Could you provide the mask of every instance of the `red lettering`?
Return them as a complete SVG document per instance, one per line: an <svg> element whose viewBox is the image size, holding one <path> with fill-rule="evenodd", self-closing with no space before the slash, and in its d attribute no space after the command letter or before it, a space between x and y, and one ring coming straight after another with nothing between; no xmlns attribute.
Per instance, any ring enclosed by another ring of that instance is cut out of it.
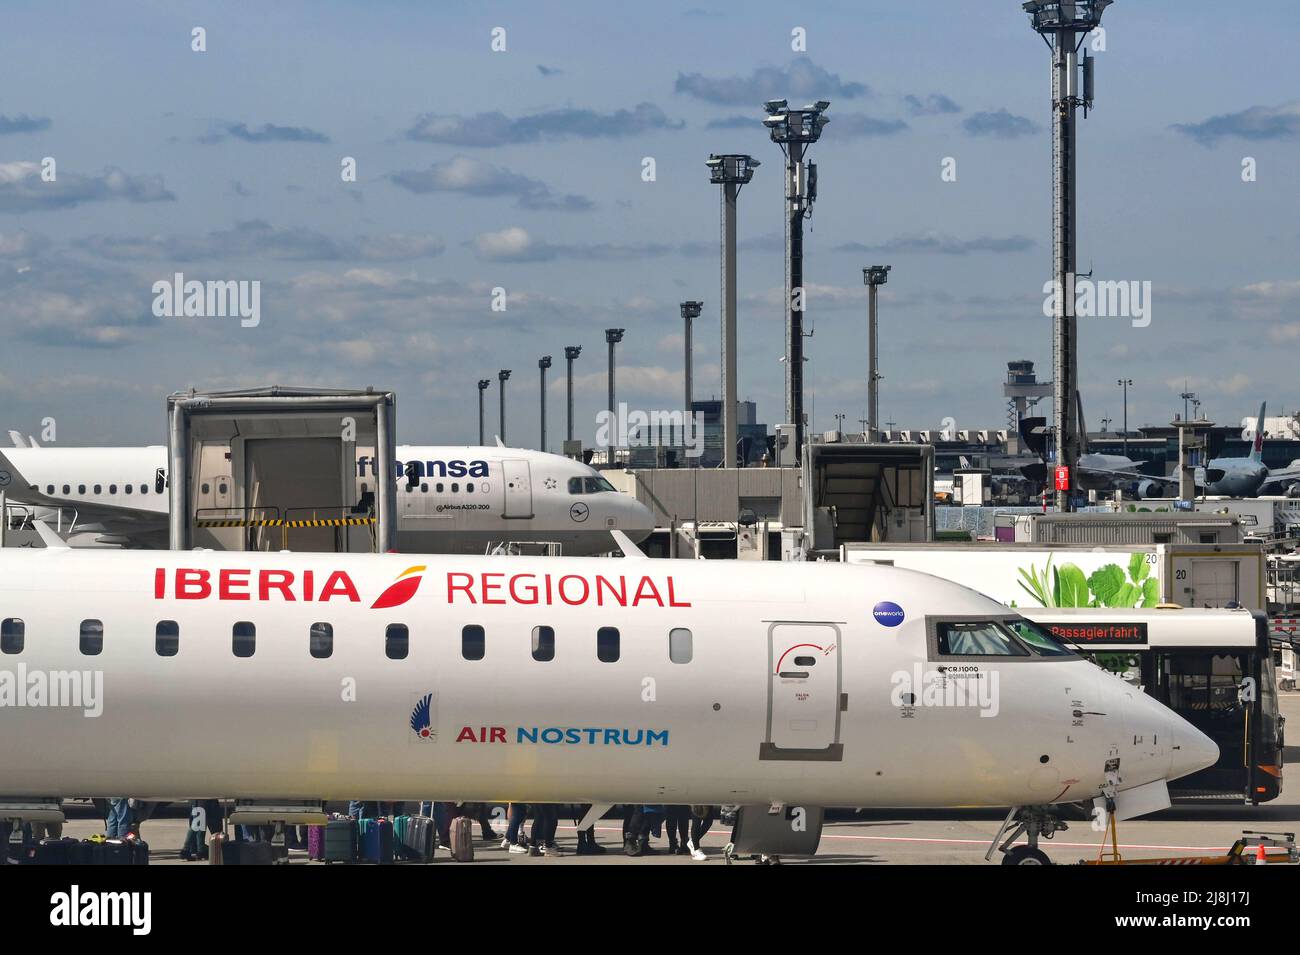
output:
<svg viewBox="0 0 1300 955"><path fill-rule="evenodd" d="M463 741L478 742L478 740L475 735L473 728L469 727L463 727L460 732L456 740L458 743Z"/></svg>
<svg viewBox="0 0 1300 955"><path fill-rule="evenodd" d="M249 595L246 590L242 592L237 592L231 588L238 587L247 588L250 570L241 570L224 568L219 571L219 600L249 600Z"/></svg>
<svg viewBox="0 0 1300 955"><path fill-rule="evenodd" d="M209 582L209 572L204 569L191 569L177 568L176 575L175 595L177 599L204 599L211 595L211 586Z"/></svg>
<svg viewBox="0 0 1300 955"><path fill-rule="evenodd" d="M535 581L535 576L530 574L518 574L510 577L508 584L510 596L517 604L533 605L538 603L538 589L535 582L529 583L524 589L526 596L521 596L516 587L516 582L522 579L527 579L531 581Z"/></svg>
<svg viewBox="0 0 1300 955"><path fill-rule="evenodd" d="M632 602L632 607L638 605L643 596L643 592L648 588L650 593L657 604L662 607L663 603L662 599L657 589L649 576L643 576L639 584L635 595Z"/></svg>
<svg viewBox="0 0 1300 955"><path fill-rule="evenodd" d="M449 604L454 602L453 595L456 591L462 591L468 597L470 604L476 604L477 601L472 592L473 576L467 573L451 572L447 574L447 600ZM456 578L463 578L464 584L458 584L454 582Z"/></svg>
<svg viewBox="0 0 1300 955"><path fill-rule="evenodd" d="M590 588L588 583L583 577L572 575L566 575L558 579L557 586L560 598L565 603L571 605L576 605L584 603L588 600ZM578 599L571 599L567 596L565 587L566 581L576 581L582 585L581 597Z"/></svg>
<svg viewBox="0 0 1300 955"><path fill-rule="evenodd" d="M506 743L505 727L491 727L491 737L489 741L495 743L497 742Z"/></svg>
<svg viewBox="0 0 1300 955"><path fill-rule="evenodd" d="M360 602L355 586L345 571L334 571L327 580L318 599L322 602L327 601L336 595L346 596L352 602Z"/></svg>
<svg viewBox="0 0 1300 955"><path fill-rule="evenodd" d="M489 583L488 578L502 578L506 575L502 573L484 573L481 578L482 580L482 603L486 605L504 605L507 601L503 598L493 599L489 597L490 592L500 590L503 584L497 583Z"/></svg>
<svg viewBox="0 0 1300 955"><path fill-rule="evenodd" d="M154 591L156 599L162 599L165 595L165 572L164 568L157 568L155 572Z"/></svg>
<svg viewBox="0 0 1300 955"><path fill-rule="evenodd" d="M263 601L267 600L272 589L278 590L284 600L292 602L295 598L290 588L294 578L293 572L282 570L262 570L259 575L259 599Z"/></svg>
<svg viewBox="0 0 1300 955"><path fill-rule="evenodd" d="M608 589L616 601L618 606L627 606L626 583L626 578L619 576L617 589L611 581L601 575L597 575L596 582L597 606L604 606L603 597L603 590Z"/></svg>
<svg viewBox="0 0 1300 955"><path fill-rule="evenodd" d="M674 591L674 581L671 575L667 579L667 588L669 599L669 606L676 607L689 607L693 605L688 601L680 602L676 601Z"/></svg>
<svg viewBox="0 0 1300 955"><path fill-rule="evenodd" d="M313 598L314 584L314 572L311 570L305 570L303 574L303 601L311 601Z"/></svg>

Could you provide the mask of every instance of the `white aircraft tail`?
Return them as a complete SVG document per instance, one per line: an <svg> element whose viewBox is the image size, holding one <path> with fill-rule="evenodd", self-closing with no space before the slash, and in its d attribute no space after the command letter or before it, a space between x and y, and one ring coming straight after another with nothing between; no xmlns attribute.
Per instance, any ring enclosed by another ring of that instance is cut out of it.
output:
<svg viewBox="0 0 1300 955"><path fill-rule="evenodd" d="M28 446L22 435L17 430L8 430L8 435L15 448L27 448Z"/></svg>
<svg viewBox="0 0 1300 955"><path fill-rule="evenodd" d="M1262 461L1262 450L1265 428L1266 401L1261 403L1259 414L1255 424L1255 431L1251 449L1249 459L1253 461Z"/></svg>

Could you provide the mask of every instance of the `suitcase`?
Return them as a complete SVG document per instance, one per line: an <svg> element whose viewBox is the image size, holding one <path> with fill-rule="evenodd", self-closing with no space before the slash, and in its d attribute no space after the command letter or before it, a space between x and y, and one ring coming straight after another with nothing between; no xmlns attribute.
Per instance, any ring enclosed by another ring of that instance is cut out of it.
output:
<svg viewBox="0 0 1300 955"><path fill-rule="evenodd" d="M130 841L130 864L135 865L148 865L150 860L150 851L148 843L140 839Z"/></svg>
<svg viewBox="0 0 1300 955"><path fill-rule="evenodd" d="M424 863L431 862L434 857L436 847L434 822L431 818L423 816L411 816L407 826L407 838L406 847L412 860Z"/></svg>
<svg viewBox="0 0 1300 955"><path fill-rule="evenodd" d="M457 862L472 862L474 857L473 842L473 829L474 821L467 816L459 816L451 821L450 826L451 857Z"/></svg>
<svg viewBox="0 0 1300 955"><path fill-rule="evenodd" d="M210 865L223 865L224 861L223 857L224 849L227 839L224 833L217 833L210 836L208 840L208 861Z"/></svg>
<svg viewBox="0 0 1300 955"><path fill-rule="evenodd" d="M69 848L69 865L82 866L94 864L94 857L99 842L89 839L74 842Z"/></svg>
<svg viewBox="0 0 1300 955"><path fill-rule="evenodd" d="M129 842L119 839L108 839L102 843L98 844L93 855L92 864L97 865L132 865L132 848Z"/></svg>
<svg viewBox="0 0 1300 955"><path fill-rule="evenodd" d="M395 863L393 824L388 819L363 819L360 823L360 861L384 865Z"/></svg>
<svg viewBox="0 0 1300 955"><path fill-rule="evenodd" d="M356 822L349 818L330 821L324 828L324 849L323 862L339 862L351 864L358 862L358 828Z"/></svg>
<svg viewBox="0 0 1300 955"><path fill-rule="evenodd" d="M35 846L34 863L38 865L72 865L72 847L79 844L78 840L70 838L43 839Z"/></svg>
<svg viewBox="0 0 1300 955"><path fill-rule="evenodd" d="M222 850L222 865L273 865L272 845L267 842L256 842L232 840L226 842Z"/></svg>
<svg viewBox="0 0 1300 955"><path fill-rule="evenodd" d="M308 827L307 838L307 845L308 859L314 861L325 861L325 826L318 826L314 825Z"/></svg>

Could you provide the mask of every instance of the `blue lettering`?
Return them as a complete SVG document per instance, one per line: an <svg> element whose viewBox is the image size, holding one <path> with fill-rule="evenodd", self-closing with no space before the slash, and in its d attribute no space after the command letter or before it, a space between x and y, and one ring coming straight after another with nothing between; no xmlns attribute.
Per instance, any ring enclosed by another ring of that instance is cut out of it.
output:
<svg viewBox="0 0 1300 955"><path fill-rule="evenodd" d="M587 743L592 746L596 743L601 731L599 728L588 728L583 731L587 734Z"/></svg>
<svg viewBox="0 0 1300 955"><path fill-rule="evenodd" d="M530 730L524 727L519 727L517 731L517 743L530 742L535 744L538 740L538 731L535 726Z"/></svg>
<svg viewBox="0 0 1300 955"><path fill-rule="evenodd" d="M575 728L570 728L565 731L565 742L572 744L576 744L581 742L581 731Z"/></svg>
<svg viewBox="0 0 1300 955"><path fill-rule="evenodd" d="M630 731L625 729L622 733L622 741L624 745L641 745L644 735L644 730L637 729L635 738L632 738Z"/></svg>
<svg viewBox="0 0 1300 955"><path fill-rule="evenodd" d="M668 745L669 735L669 730L659 731L649 730L647 734L646 746L651 746L657 741L666 746Z"/></svg>
<svg viewBox="0 0 1300 955"><path fill-rule="evenodd" d="M553 744L561 742L564 737L563 731L558 728L553 727L549 727L542 730L541 735L542 741L549 744Z"/></svg>
<svg viewBox="0 0 1300 955"><path fill-rule="evenodd" d="M604 745L618 745L620 741L619 736L619 731L616 729L604 729Z"/></svg>

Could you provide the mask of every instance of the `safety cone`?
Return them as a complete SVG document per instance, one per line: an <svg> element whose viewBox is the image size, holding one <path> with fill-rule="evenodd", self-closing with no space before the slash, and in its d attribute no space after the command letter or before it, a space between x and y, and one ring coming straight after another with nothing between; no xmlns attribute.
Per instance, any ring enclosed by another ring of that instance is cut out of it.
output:
<svg viewBox="0 0 1300 955"><path fill-rule="evenodd" d="M1267 859L1265 845L1261 842L1257 847L1255 863L1257 865L1262 865L1267 864Z"/></svg>

